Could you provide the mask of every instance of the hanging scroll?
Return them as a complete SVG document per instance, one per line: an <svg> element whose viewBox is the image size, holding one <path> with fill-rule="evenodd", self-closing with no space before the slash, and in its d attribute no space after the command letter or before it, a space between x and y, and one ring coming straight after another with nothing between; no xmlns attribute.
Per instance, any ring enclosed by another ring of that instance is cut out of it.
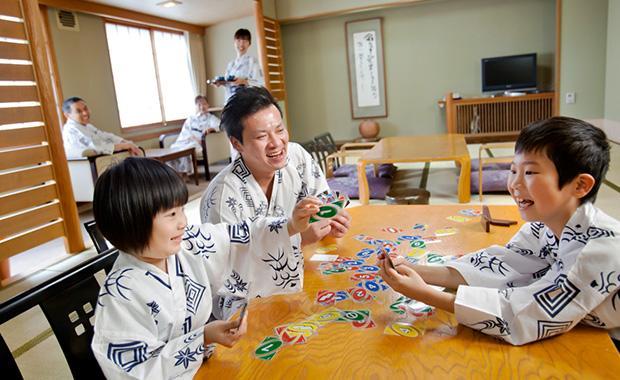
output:
<svg viewBox="0 0 620 380"><path fill-rule="evenodd" d="M346 31L348 65L349 74L351 107L353 119L373 117L387 117L387 109L385 91L385 79L383 53L381 17L367 20L347 22L345 27Z"/></svg>

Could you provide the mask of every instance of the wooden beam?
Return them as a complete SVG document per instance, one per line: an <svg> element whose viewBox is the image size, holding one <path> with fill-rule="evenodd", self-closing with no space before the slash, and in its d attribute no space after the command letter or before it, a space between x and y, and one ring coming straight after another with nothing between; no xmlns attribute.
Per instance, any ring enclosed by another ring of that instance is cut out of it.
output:
<svg viewBox="0 0 620 380"><path fill-rule="evenodd" d="M57 220L47 224L31 232L19 235L16 237L3 240L0 240L0 260L5 259L16 253L19 253L42 244L56 238L63 237L63 229L62 220Z"/></svg>
<svg viewBox="0 0 620 380"><path fill-rule="evenodd" d="M204 35L205 26L196 25L150 15L125 9L115 7L86 1L74 0L39 0L40 4L55 8L95 15L102 17L131 22L137 22L141 24L161 27L174 30L185 31L197 34Z"/></svg>
<svg viewBox="0 0 620 380"><path fill-rule="evenodd" d="M562 0L556 0L556 5L555 10L556 14L555 21L556 24L555 29L556 36L555 37L555 59L554 66L555 64L554 73L554 89L555 97L553 103L553 116L560 116L560 104L561 94L560 90L561 72L561 51L562 11Z"/></svg>
<svg viewBox="0 0 620 380"><path fill-rule="evenodd" d="M366 11L386 9L397 7L409 6L418 3L427 1L429 0L405 0L403 1L397 1L375 5L367 5L356 7L352 7L344 9L332 11L315 13L304 16L292 17L278 19L280 25L307 21L325 18L335 17L354 13L358 13Z"/></svg>
<svg viewBox="0 0 620 380"><path fill-rule="evenodd" d="M259 59L262 70L265 76L269 75L268 74L268 67L267 52L265 40L264 25L264 20L262 2L261 0L254 0L254 12L256 27L256 31L257 35L256 39L257 43L257 49L259 53ZM267 90L271 90L269 82L265 80L265 86Z"/></svg>
<svg viewBox="0 0 620 380"><path fill-rule="evenodd" d="M0 215L3 215L21 210L34 207L54 200L58 198L58 196L55 182L51 182L35 187L26 189L13 193L0 195Z"/></svg>
<svg viewBox="0 0 620 380"><path fill-rule="evenodd" d="M21 102L38 101L38 95L37 90L35 86L0 86L0 102Z"/></svg>
<svg viewBox="0 0 620 380"><path fill-rule="evenodd" d="M27 44L19 44L0 41L0 58L7 59L30 60L29 49Z"/></svg>

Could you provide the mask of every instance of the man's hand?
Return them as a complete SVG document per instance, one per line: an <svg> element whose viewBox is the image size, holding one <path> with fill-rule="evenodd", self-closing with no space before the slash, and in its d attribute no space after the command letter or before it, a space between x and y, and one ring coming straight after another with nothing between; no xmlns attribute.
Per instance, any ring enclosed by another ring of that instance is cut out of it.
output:
<svg viewBox="0 0 620 380"><path fill-rule="evenodd" d="M321 240L331 232L332 228L329 220L320 220L320 221L310 224L309 228L305 231L301 233L302 239L302 246L312 244Z"/></svg>
<svg viewBox="0 0 620 380"><path fill-rule="evenodd" d="M248 83L248 79L240 78L236 78L232 83L233 85L238 86L247 86L249 82Z"/></svg>
<svg viewBox="0 0 620 380"><path fill-rule="evenodd" d="M343 208L338 215L330 220L330 224L331 228L330 235L335 238L342 238L347 232L350 227L351 221L351 217L349 213Z"/></svg>
<svg viewBox="0 0 620 380"><path fill-rule="evenodd" d="M218 343L227 347L231 347L247 332L247 313L240 325L238 320L224 321L218 320L208 323L204 328L204 344Z"/></svg>
<svg viewBox="0 0 620 380"><path fill-rule="evenodd" d="M139 147L132 143L127 141L119 143L118 143L114 145L114 150L128 150L131 156L141 156L142 152Z"/></svg>
<svg viewBox="0 0 620 380"><path fill-rule="evenodd" d="M291 217L288 222L287 227L290 236L307 230L309 226L309 217L319 212L319 206L323 203L314 197L306 197L297 203L294 209Z"/></svg>

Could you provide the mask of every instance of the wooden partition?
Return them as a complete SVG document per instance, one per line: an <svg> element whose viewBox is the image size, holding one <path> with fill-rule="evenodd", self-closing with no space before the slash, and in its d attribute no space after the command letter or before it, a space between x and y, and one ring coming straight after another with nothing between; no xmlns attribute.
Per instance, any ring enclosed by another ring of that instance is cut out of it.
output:
<svg viewBox="0 0 620 380"><path fill-rule="evenodd" d="M265 78L265 86L277 100L284 102L284 113L287 114L287 98L285 82L284 63L281 36L280 23L276 20L263 16L262 1L255 0L255 14L257 33L259 57Z"/></svg>
<svg viewBox="0 0 620 380"><path fill-rule="evenodd" d="M7 277L9 257L56 238L65 237L67 252L78 252L84 249L76 206L74 201L61 137L57 106L50 76L40 11L36 0L0 0L0 15L11 17L0 21L0 59L8 60L0 64L0 144L0 259L4 269L1 277Z"/></svg>
<svg viewBox="0 0 620 380"><path fill-rule="evenodd" d="M452 99L452 93L447 94L445 103L446 115L446 125L448 133L464 134L468 142L481 142L501 140L512 137L516 137L522 128L532 122L553 116L554 96L553 92L548 93L532 94L520 96L507 96L487 98ZM474 131L471 127L477 127Z"/></svg>

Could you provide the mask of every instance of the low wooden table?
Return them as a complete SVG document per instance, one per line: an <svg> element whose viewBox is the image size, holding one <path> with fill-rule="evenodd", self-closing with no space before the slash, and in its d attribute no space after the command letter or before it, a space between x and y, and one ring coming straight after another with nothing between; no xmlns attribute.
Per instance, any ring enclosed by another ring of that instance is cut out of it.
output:
<svg viewBox="0 0 620 380"><path fill-rule="evenodd" d="M382 139L371 149L365 152L358 161L359 199L362 205L367 205L369 201L369 187L365 169L366 165L371 164L394 163L447 161L454 161L460 163L460 174L458 184L458 200L462 203L470 202L470 178L471 162L464 135L456 134L444 134L442 135L414 136L407 136L387 137Z"/></svg>
<svg viewBox="0 0 620 380"><path fill-rule="evenodd" d="M190 147L188 148L169 148L147 149L145 152L146 157L154 159L164 163L183 157L187 156L191 156L192 163L194 172L195 184L198 185L199 183L199 176L197 166L197 161L194 147Z"/></svg>
<svg viewBox="0 0 620 380"><path fill-rule="evenodd" d="M506 228L491 226L491 233L484 233L478 217L462 224L445 219L456 214L464 206L452 205L392 205L388 206L361 206L348 209L352 217L352 227L344 238L337 240L328 240L304 247L303 252L306 259L304 287L302 292L290 295L282 295L252 300L248 309L248 333L231 350L219 345L212 358L205 362L195 377L199 379L255 378L260 379L365 379L453 379L590 378L612 379L620 374L620 358L606 330L580 325L562 335L521 346L513 346L459 324L450 335L428 330L424 335L413 338L386 335L383 328L397 316L390 309L389 297L396 295L390 290L378 294L376 300L368 303L357 303L347 300L334 304L339 309L369 309L377 327L366 329L355 329L348 323L331 323L322 327L304 344L285 346L269 361L258 360L254 355L254 351L265 337L275 335L273 327L303 320L328 308L315 303L317 291L325 289L334 290L348 289L356 283L350 279L351 272L324 275L318 272L319 262L309 260L317 248L337 243L337 251L328 253L350 258L363 248L371 247L353 238L359 233L379 238L394 239L403 234L416 234L412 228L416 223L428 224L426 234L443 227L456 227L460 231L454 235L440 237L441 242L429 245L427 250L446 255L457 255L480 249L493 244L505 244L520 227L522 223ZM498 218L520 220L516 206L490 206L491 215ZM430 320L454 320L454 315L440 310ZM387 226L401 228L404 232L395 234L382 231Z"/></svg>

